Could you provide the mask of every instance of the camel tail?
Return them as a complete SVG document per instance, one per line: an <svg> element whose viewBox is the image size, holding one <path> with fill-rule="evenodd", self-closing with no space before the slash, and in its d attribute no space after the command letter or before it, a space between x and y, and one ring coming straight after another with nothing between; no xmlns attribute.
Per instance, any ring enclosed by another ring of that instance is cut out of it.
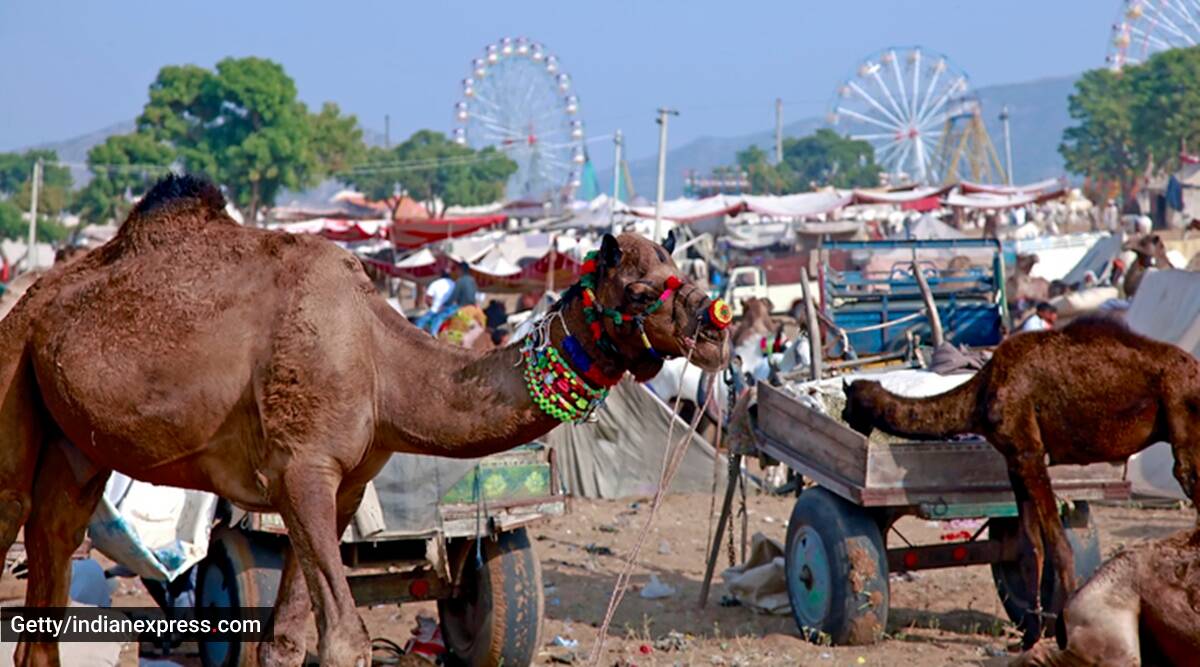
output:
<svg viewBox="0 0 1200 667"><path fill-rule="evenodd" d="M985 385L990 369L990 362L969 380L946 392L927 397L915 398L899 396L880 387L879 391L883 394L875 403L874 426L894 436L920 439L942 439L968 433L979 432L979 390Z"/></svg>

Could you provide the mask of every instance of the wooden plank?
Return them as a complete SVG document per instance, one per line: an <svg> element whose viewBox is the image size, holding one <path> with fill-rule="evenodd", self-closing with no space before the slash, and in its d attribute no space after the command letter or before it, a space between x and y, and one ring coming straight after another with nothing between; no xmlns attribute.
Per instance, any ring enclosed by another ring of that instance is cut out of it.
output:
<svg viewBox="0 0 1200 667"><path fill-rule="evenodd" d="M864 483L866 475L868 440L863 436L832 419L811 409L778 389L762 384L758 388L758 422L761 430L783 445L792 448L804 459L828 462L840 476L860 486Z"/></svg>
<svg viewBox="0 0 1200 667"><path fill-rule="evenodd" d="M758 446L760 450L806 477L847 500L856 504L862 504L862 490L860 486L842 477L835 471L824 468L817 462L800 458L792 448L760 432Z"/></svg>

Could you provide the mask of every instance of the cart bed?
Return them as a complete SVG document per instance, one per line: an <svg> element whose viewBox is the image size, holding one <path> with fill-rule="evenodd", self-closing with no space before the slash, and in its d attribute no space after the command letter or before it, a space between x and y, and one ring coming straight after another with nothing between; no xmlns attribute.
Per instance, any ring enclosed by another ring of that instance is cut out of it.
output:
<svg viewBox="0 0 1200 667"><path fill-rule="evenodd" d="M760 450L848 500L862 506L895 506L1015 503L1004 458L987 441L924 441L885 444L874 442L837 421L810 408L783 391L765 384L758 385L758 437ZM1120 500L1130 497L1130 483L1124 479L1124 464L1101 463L1088 465L1060 465L1049 468L1055 495L1070 500Z"/></svg>

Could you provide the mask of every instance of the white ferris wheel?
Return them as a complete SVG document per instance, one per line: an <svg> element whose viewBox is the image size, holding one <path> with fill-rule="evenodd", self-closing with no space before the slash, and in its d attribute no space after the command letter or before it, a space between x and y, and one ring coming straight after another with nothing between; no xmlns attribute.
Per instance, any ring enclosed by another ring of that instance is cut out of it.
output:
<svg viewBox="0 0 1200 667"><path fill-rule="evenodd" d="M1156 52L1193 46L1200 44L1200 0L1122 0L1120 14L1113 26L1107 59L1111 68L1118 70L1127 65L1134 65L1143 62Z"/></svg>
<svg viewBox="0 0 1200 667"><path fill-rule="evenodd" d="M857 67L854 75L839 85L829 115L829 123L841 133L869 143L874 147L876 160L888 173L890 182L939 183L942 177L938 154L948 115L958 101L968 93L968 77L943 55L927 52L918 47L885 49L864 59Z"/></svg>
<svg viewBox="0 0 1200 667"><path fill-rule="evenodd" d="M586 160L583 123L579 118L579 100L571 91L571 77L561 70L558 58L545 52L542 45L525 39L507 37L486 46L484 56L473 60L469 77L463 80L462 98L454 107L459 125L452 134L456 142L478 148L492 146L516 162L518 168L507 184L507 195L510 200L533 202L566 201L581 183L581 173Z"/></svg>

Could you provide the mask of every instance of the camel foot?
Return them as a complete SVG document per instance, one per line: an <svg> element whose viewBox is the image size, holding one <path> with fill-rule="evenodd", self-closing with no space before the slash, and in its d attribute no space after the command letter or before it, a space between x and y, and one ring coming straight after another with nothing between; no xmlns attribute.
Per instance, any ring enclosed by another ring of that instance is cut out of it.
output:
<svg viewBox="0 0 1200 667"><path fill-rule="evenodd" d="M1038 642L1041 638L1043 630L1043 618L1041 612L1037 611L1026 612L1022 625L1024 630L1021 642L1021 649L1027 651L1032 649Z"/></svg>
<svg viewBox="0 0 1200 667"><path fill-rule="evenodd" d="M306 653L306 647L292 636L286 635L276 635L270 643L260 643L257 648L258 656L258 664L262 667L299 667L304 664Z"/></svg>
<svg viewBox="0 0 1200 667"><path fill-rule="evenodd" d="M371 663L371 643L365 625L357 613L352 613L344 622L337 625L322 637L320 649L320 664L343 667L369 667Z"/></svg>

